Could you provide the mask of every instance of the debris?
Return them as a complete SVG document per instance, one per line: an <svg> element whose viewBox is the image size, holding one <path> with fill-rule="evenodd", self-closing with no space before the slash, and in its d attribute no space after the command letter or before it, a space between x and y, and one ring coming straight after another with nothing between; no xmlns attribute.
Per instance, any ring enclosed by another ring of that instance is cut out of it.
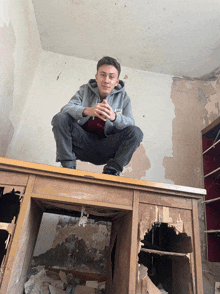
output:
<svg viewBox="0 0 220 294"><path fill-rule="evenodd" d="M142 294L161 294L160 290L156 287L149 277L148 274L142 281Z"/></svg>
<svg viewBox="0 0 220 294"><path fill-rule="evenodd" d="M61 290L50 285L49 286L50 294L66 294L66 291Z"/></svg>
<svg viewBox="0 0 220 294"><path fill-rule="evenodd" d="M74 294L75 292L76 286L68 285L66 289L66 293L69 294Z"/></svg>
<svg viewBox="0 0 220 294"><path fill-rule="evenodd" d="M36 275L31 275L30 279L24 284L25 294L61 294L64 289L64 285L63 281L61 281L58 275L47 275L47 273L45 269L41 267L35 269L40 271L35 274Z"/></svg>
<svg viewBox="0 0 220 294"><path fill-rule="evenodd" d="M82 225L84 228L88 220L89 214L87 214L87 213L84 206L82 206L80 219L79 221L79 225L80 227Z"/></svg>
<svg viewBox="0 0 220 294"><path fill-rule="evenodd" d="M144 279L147 275L148 274L148 270L147 267L146 267L142 264L140 264L138 270L138 281L140 281Z"/></svg>
<svg viewBox="0 0 220 294"><path fill-rule="evenodd" d="M151 280L148 275L148 268L146 267L142 264L140 264L138 270L138 280L139 288L138 293L143 294L170 294L164 290L162 285L160 283L157 288L154 283Z"/></svg>
<svg viewBox="0 0 220 294"><path fill-rule="evenodd" d="M160 284L157 286L161 293L162 294L170 294L164 290L162 284Z"/></svg>
<svg viewBox="0 0 220 294"><path fill-rule="evenodd" d="M97 282L99 281L86 281L86 286L94 288L98 288L99 283Z"/></svg>
<svg viewBox="0 0 220 294"><path fill-rule="evenodd" d="M95 290L94 288L80 285L79 284L76 288L75 292L73 293L76 294L95 294Z"/></svg>
<svg viewBox="0 0 220 294"><path fill-rule="evenodd" d="M67 277L68 285L76 286L80 284L81 282L80 278L75 277L71 274L67 274Z"/></svg>
<svg viewBox="0 0 220 294"><path fill-rule="evenodd" d="M163 294L167 294L169 293L164 290L164 289L160 289L160 293Z"/></svg>
<svg viewBox="0 0 220 294"><path fill-rule="evenodd" d="M39 266L31 269L32 274L29 279L24 286L24 294L105 294L105 282L91 281L82 280L81 278L75 277L71 273L67 274L63 271L45 270L45 266Z"/></svg>
<svg viewBox="0 0 220 294"><path fill-rule="evenodd" d="M98 287L99 290L101 290L105 289L106 286L106 282L99 282Z"/></svg>
<svg viewBox="0 0 220 294"><path fill-rule="evenodd" d="M66 273L62 271L60 271L59 274L60 279L66 284L68 284Z"/></svg>
<svg viewBox="0 0 220 294"><path fill-rule="evenodd" d="M30 279L26 282L24 286L25 290L25 294L50 294L49 292L48 285L44 285L46 284L44 282L46 277L46 273L45 268L35 275L32 275Z"/></svg>

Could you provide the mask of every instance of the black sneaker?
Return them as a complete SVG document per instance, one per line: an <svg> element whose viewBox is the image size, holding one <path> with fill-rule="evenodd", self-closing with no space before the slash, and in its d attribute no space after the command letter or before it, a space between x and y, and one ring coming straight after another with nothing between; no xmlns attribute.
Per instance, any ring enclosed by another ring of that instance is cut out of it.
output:
<svg viewBox="0 0 220 294"><path fill-rule="evenodd" d="M105 174L113 175L118 176L120 176L120 172L115 169L116 168L110 167L105 166L102 173Z"/></svg>

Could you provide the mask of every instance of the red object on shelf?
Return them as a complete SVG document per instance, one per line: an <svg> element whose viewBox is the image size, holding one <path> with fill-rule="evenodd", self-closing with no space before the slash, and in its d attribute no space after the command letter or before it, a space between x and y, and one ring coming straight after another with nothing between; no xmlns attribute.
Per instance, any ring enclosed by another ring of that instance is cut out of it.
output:
<svg viewBox="0 0 220 294"><path fill-rule="evenodd" d="M206 205L207 238L208 252L208 260L211 262L220 262L220 117L202 131L203 156L204 178L204 186L207 191L205 206Z"/></svg>

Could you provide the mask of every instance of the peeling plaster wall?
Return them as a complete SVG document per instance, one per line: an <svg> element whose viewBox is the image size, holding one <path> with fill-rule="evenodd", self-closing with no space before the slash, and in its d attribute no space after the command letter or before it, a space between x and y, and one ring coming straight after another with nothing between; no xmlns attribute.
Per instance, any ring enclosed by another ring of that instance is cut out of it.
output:
<svg viewBox="0 0 220 294"><path fill-rule="evenodd" d="M35 69L42 49L41 47L32 1L30 0L3 0L0 5L1 15L0 23L1 39L1 57L0 78L1 82L0 87L0 156L5 156L7 151L8 146L18 125L25 101L32 82Z"/></svg>
<svg viewBox="0 0 220 294"><path fill-rule="evenodd" d="M175 78L172 85L171 96L173 102L175 106L175 118L173 121L173 157L164 157L164 165L166 172L166 177L173 181L178 185L184 185L203 188L203 170L202 149L201 130L207 126L220 116L220 111L219 107L220 99L220 74L215 75L207 75L206 79L202 80L201 79ZM207 261L207 251L206 236L203 232L206 230L205 215L205 208L203 204L199 202L199 215L201 248L203 267L203 272L204 294L214 293L214 287L215 281L220 281L220 263L212 263Z"/></svg>
<svg viewBox="0 0 220 294"><path fill-rule="evenodd" d="M91 219L87 219L86 225L80 225L80 218L46 213L44 213L35 248L32 262L32 266L36 266L40 265L49 267L60 268L71 270L73 269L79 271L90 272L104 274L107 267L106 258L109 249L111 229L111 223L103 221L95 221ZM44 241L46 236L47 242Z"/></svg>
<svg viewBox="0 0 220 294"><path fill-rule="evenodd" d="M175 107L175 118L173 121L173 132L172 136L173 146L173 157L164 157L164 165L166 172L166 178L172 179L175 184L196 187L203 187L202 155L201 136L201 131L203 128L204 109L205 103L199 99L198 90L198 86L196 82L190 82L184 80L178 81L174 80L172 87L171 97Z"/></svg>
<svg viewBox="0 0 220 294"><path fill-rule="evenodd" d="M75 218L67 216L58 215L56 214L44 213L35 248L34 255L35 256L39 255L44 253L51 248L54 248L58 244L65 241L66 237L74 232L78 238L83 238L87 244L91 247L93 246L98 249L102 250L109 245L110 237L110 231L111 225L107 226L107 221L104 226L103 224L95 225L93 221L89 221L89 222L85 227L79 226L79 218ZM45 240L45 236L49 236L46 243L42 242Z"/></svg>
<svg viewBox="0 0 220 294"><path fill-rule="evenodd" d="M207 114L204 119L204 125L205 127L211 123L220 116L220 75L218 75L217 78L217 80L212 82L206 83L204 85L200 90L200 97L206 97L207 99L207 104L205 105L205 109Z"/></svg>
<svg viewBox="0 0 220 294"><path fill-rule="evenodd" d="M172 137L173 145L173 157L164 157L164 165L166 173L166 178L173 181L175 184L180 185L203 188L203 173L202 148L201 131L212 122L220 115L220 75L217 75L215 81L209 81L193 80L174 78L171 93L171 98L175 106L175 116L172 127L173 131Z"/></svg>

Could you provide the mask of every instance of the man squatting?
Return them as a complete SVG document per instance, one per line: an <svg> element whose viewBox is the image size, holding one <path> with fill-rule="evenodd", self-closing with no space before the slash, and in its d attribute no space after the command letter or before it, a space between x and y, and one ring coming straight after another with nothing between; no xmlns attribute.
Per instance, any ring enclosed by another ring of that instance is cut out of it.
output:
<svg viewBox="0 0 220 294"><path fill-rule="evenodd" d="M108 57L104 57L97 63L97 72L94 79L89 80L88 84L82 85L79 90L52 120L53 131L56 143L56 161L61 163L63 167L76 169L76 160L86 161L98 165L105 165L103 169L103 174L119 175L123 171L123 167L129 163L133 154L143 139L143 132L136 126L132 115L130 98L125 91L124 82L119 79L121 69L120 65L114 58Z"/></svg>

